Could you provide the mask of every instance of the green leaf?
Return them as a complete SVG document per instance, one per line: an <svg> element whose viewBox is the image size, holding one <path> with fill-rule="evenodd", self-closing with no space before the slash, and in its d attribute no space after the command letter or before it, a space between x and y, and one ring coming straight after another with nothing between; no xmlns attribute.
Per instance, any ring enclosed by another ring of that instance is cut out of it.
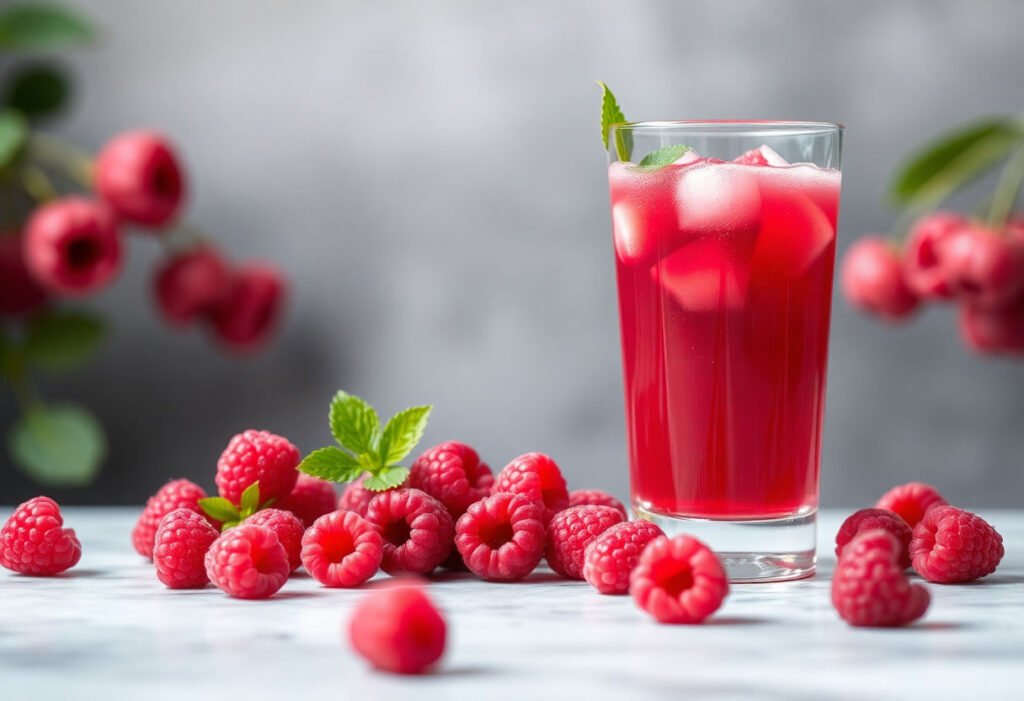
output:
<svg viewBox="0 0 1024 701"><path fill-rule="evenodd" d="M205 514L214 519L221 522L225 526L230 522L237 524L240 518L240 514L238 509L232 502L225 498L217 496L199 499L198 504Z"/></svg>
<svg viewBox="0 0 1024 701"><path fill-rule="evenodd" d="M363 486L372 491L382 491L396 487L404 483L409 473L409 469L399 466L394 465L382 468L370 476L363 482Z"/></svg>
<svg viewBox="0 0 1024 701"><path fill-rule="evenodd" d="M959 188L975 179L994 166L1024 142L1024 130L1019 122L1005 118L993 118L984 120L946 134L926 146L906 161L898 171L891 187L891 196L897 204L926 207L935 206Z"/></svg>
<svg viewBox="0 0 1024 701"><path fill-rule="evenodd" d="M26 141L28 134L27 124L23 116L14 110L7 110L0 113L0 169L10 165L19 154Z"/></svg>
<svg viewBox="0 0 1024 701"><path fill-rule="evenodd" d="M366 402L358 397L339 390L331 402L329 421L332 434L339 444L355 453L370 453L374 451L380 428L380 420L375 410Z"/></svg>
<svg viewBox="0 0 1024 701"><path fill-rule="evenodd" d="M26 343L27 358L31 364L42 369L58 371L74 368L88 359L99 346L104 336L105 326L101 318L88 312L68 310L60 311L55 310L35 316L30 323Z"/></svg>
<svg viewBox="0 0 1024 701"><path fill-rule="evenodd" d="M333 482L348 482L354 480L363 472L363 468L356 457L334 446L330 446L313 451L303 459L297 468L301 472Z"/></svg>
<svg viewBox="0 0 1024 701"><path fill-rule="evenodd" d="M614 95L605 83L597 81L602 90L601 121L601 132L603 146L607 149L609 145L609 132L612 125L628 123ZM632 149L632 137L630 133L616 130L616 154L620 161L629 161Z"/></svg>
<svg viewBox="0 0 1024 701"><path fill-rule="evenodd" d="M4 92L4 101L7 106L18 111L29 118L39 118L57 113L67 104L70 93L70 83L62 70L55 65L47 63L33 63L19 68L8 80Z"/></svg>
<svg viewBox="0 0 1024 701"><path fill-rule="evenodd" d="M638 165L645 168L656 169L669 165L673 163L690 150L690 147L685 145L669 145L661 148L644 156Z"/></svg>
<svg viewBox="0 0 1024 701"><path fill-rule="evenodd" d="M259 481L257 480L247 487L242 493L240 499L240 509L239 509L241 520L255 513L258 509L260 504L259 499Z"/></svg>
<svg viewBox="0 0 1024 701"><path fill-rule="evenodd" d="M388 422L382 433L379 450L380 464L390 466L403 460L415 447L422 437L432 410L432 406L418 406L405 409L395 414Z"/></svg>
<svg viewBox="0 0 1024 701"><path fill-rule="evenodd" d="M49 486L73 487L90 484L98 473L106 454L106 439L102 428L93 415L83 408L72 404L62 404L49 407L41 406L31 409L14 423L8 435L9 449L13 459L23 471L42 485Z"/></svg>
<svg viewBox="0 0 1024 701"><path fill-rule="evenodd" d="M95 39L96 33L90 22L81 14L68 8L50 4L20 3L0 10L0 50L43 50L68 48L90 43Z"/></svg>

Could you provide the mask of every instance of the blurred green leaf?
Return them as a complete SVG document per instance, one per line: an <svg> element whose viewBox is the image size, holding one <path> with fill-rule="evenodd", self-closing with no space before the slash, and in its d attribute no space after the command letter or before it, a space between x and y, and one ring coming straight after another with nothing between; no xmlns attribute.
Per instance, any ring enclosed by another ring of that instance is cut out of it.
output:
<svg viewBox="0 0 1024 701"><path fill-rule="evenodd" d="M98 473L106 453L106 439L102 428L94 416L82 407L68 404L49 407L41 406L31 409L14 423L8 434L8 443L11 456L20 469L42 485L71 487L90 484Z"/></svg>
<svg viewBox="0 0 1024 701"><path fill-rule="evenodd" d="M54 310L35 316L29 325L25 348L29 362L33 366L52 371L60 371L74 368L86 361L100 345L104 337L106 328L102 319L96 315L85 311L63 310Z"/></svg>
<svg viewBox="0 0 1024 701"><path fill-rule="evenodd" d="M30 119L52 115L65 108L70 96L70 82L62 69L54 63L34 63L19 67L7 82L4 92L4 102L10 108L17 110Z"/></svg>
<svg viewBox="0 0 1024 701"><path fill-rule="evenodd" d="M69 8L51 4L22 2L0 10L0 50L44 50L68 48L90 43L95 39L96 32L90 21L82 14Z"/></svg>
<svg viewBox="0 0 1024 701"><path fill-rule="evenodd" d="M6 110L0 113L0 169L9 165L19 154L28 136L28 130L26 122L23 116L14 110Z"/></svg>

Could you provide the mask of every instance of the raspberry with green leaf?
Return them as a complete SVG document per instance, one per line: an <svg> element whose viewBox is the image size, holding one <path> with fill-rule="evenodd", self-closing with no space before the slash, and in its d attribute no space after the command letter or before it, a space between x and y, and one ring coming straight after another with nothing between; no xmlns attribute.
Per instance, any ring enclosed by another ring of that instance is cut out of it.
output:
<svg viewBox="0 0 1024 701"><path fill-rule="evenodd" d="M238 525L250 516L271 505L275 501L271 499L260 503L260 483L256 481L243 491L238 505L223 497L211 497L198 499L198 507L211 519L221 522L221 530L225 531Z"/></svg>

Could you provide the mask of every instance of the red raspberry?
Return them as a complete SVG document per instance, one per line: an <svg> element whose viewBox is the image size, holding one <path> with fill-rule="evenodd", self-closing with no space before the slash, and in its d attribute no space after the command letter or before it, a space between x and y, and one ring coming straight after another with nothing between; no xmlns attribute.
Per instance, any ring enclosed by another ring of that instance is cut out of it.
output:
<svg viewBox="0 0 1024 701"><path fill-rule="evenodd" d="M245 599L260 599L270 597L283 586L291 571L287 553L272 530L266 527L253 525L242 525L223 532L206 553L205 563L207 574L211 582L230 596Z"/></svg>
<svg viewBox="0 0 1024 701"><path fill-rule="evenodd" d="M1005 552L1001 535L982 518L972 513L950 506L938 506L929 510L914 529L909 549L915 571L927 581L944 584L971 581L988 575L995 571Z"/></svg>
<svg viewBox="0 0 1024 701"><path fill-rule="evenodd" d="M921 617L928 608L930 599L929 592L923 585L910 583L901 564L903 544L886 530L876 529L860 533L845 547L836 567L832 582L832 602L841 617L850 624L856 626L888 627L905 625Z"/></svg>
<svg viewBox="0 0 1024 701"><path fill-rule="evenodd" d="M78 297L94 293L111 282L120 269L122 256L121 245L113 215L103 204L80 197L66 197L54 201L35 210L28 222L22 244L25 263L36 281L48 289L63 296Z"/></svg>
<svg viewBox="0 0 1024 701"><path fill-rule="evenodd" d="M662 529L649 521L640 520L613 525L592 542L585 550L583 573L584 579L602 594L626 594L629 589L630 574L637 564L641 553L649 542L658 537L664 536Z"/></svg>
<svg viewBox="0 0 1024 701"><path fill-rule="evenodd" d="M878 500L874 507L894 512L899 516L913 529L931 507L948 503L934 486L918 482L912 482L894 487L888 491Z"/></svg>
<svg viewBox="0 0 1024 701"><path fill-rule="evenodd" d="M165 321L172 326L185 326L215 307L227 289L229 278L228 267L218 252L212 248L205 245L167 259L161 264L154 277L154 294L159 308Z"/></svg>
<svg viewBox="0 0 1024 701"><path fill-rule="evenodd" d="M661 623L700 623L719 608L729 591L728 580L719 560L711 550L697 539L684 535L673 537L657 537L646 546L630 576L630 592L638 606Z"/></svg>
<svg viewBox="0 0 1024 701"><path fill-rule="evenodd" d="M587 490L574 490L569 493L569 507L588 505L608 506L621 512L624 521L628 516L626 509L622 502L612 495L602 490L596 489L591 489Z"/></svg>
<svg viewBox="0 0 1024 701"><path fill-rule="evenodd" d="M376 529L363 518L354 512L338 510L325 515L317 519L302 538L301 559L308 573L319 582L329 587L356 587L375 575L379 568L383 557L383 541Z"/></svg>
<svg viewBox="0 0 1024 701"><path fill-rule="evenodd" d="M512 581L524 578L535 569L544 555L545 543L545 532L543 507L521 495L497 493L471 505L459 519L456 528L455 544L467 568L482 579L494 581Z"/></svg>
<svg viewBox="0 0 1024 701"><path fill-rule="evenodd" d="M951 293L957 298L976 306L995 307L1013 300L1021 291L1024 281L1024 246L1009 237L983 227L969 225L951 234L944 247L946 277Z"/></svg>
<svg viewBox="0 0 1024 701"><path fill-rule="evenodd" d="M46 291L37 283L28 270L23 255L22 237L18 233L0 232L0 316L9 317L16 317L32 311L43 304L47 298Z"/></svg>
<svg viewBox="0 0 1024 701"><path fill-rule="evenodd" d="M904 282L899 251L890 242L878 237L865 237L855 242L845 254L841 272L842 288L849 302L860 309L889 321L897 321L910 316L918 307L918 299Z"/></svg>
<svg viewBox="0 0 1024 701"><path fill-rule="evenodd" d="M295 485L289 494L276 502L275 506L293 513L302 521L304 526L308 528L318 518L335 510L337 497L332 483L300 472Z"/></svg>
<svg viewBox="0 0 1024 701"><path fill-rule="evenodd" d="M170 589L203 588L209 581L205 566L205 556L211 545L219 536L218 530L212 526L205 517L188 508L179 508L170 512L162 518L156 533L153 557L158 579Z"/></svg>
<svg viewBox="0 0 1024 701"><path fill-rule="evenodd" d="M269 265L250 263L235 270L230 279L224 295L211 313L214 335L227 348L238 351L248 351L257 349L266 343L277 326L285 301L285 283L280 271Z"/></svg>
<svg viewBox="0 0 1024 701"><path fill-rule="evenodd" d="M424 491L439 500L456 519L463 514L470 505L489 494L494 481L490 468L481 461L476 451L464 443L449 441L426 450L412 465L409 477L409 486Z"/></svg>
<svg viewBox="0 0 1024 701"><path fill-rule="evenodd" d="M920 218L910 230L903 262L904 279L909 287L919 298L940 300L952 298L947 278L945 247L950 235L967 225L966 218L955 212L937 212Z"/></svg>
<svg viewBox="0 0 1024 701"><path fill-rule="evenodd" d="M969 304L961 305L959 313L959 327L962 338L970 348L981 353L1016 355L1024 354L1024 298L1007 305L994 308L986 308Z"/></svg>
<svg viewBox="0 0 1024 701"><path fill-rule="evenodd" d="M844 548L860 533L871 530L881 529L891 534L900 543L899 564L905 569L911 566L909 551L909 546L912 536L912 530L902 518L891 511L877 508L866 508L857 511L850 515L843 523L837 533L835 553L837 558L841 557Z"/></svg>
<svg viewBox="0 0 1024 701"><path fill-rule="evenodd" d="M291 512L275 508L269 508L257 512L245 519L244 524L262 526L272 530L287 553L290 571L294 571L302 564L301 559L302 542L305 529L301 521Z"/></svg>
<svg viewBox="0 0 1024 701"><path fill-rule="evenodd" d="M554 514L568 507L568 493L565 481L557 464L548 456L542 453L534 452L525 454L512 460L497 476L492 491L522 494L528 498L542 503L545 507L545 517L548 522Z"/></svg>
<svg viewBox="0 0 1024 701"><path fill-rule="evenodd" d="M63 520L58 504L49 497L41 496L25 502L16 508L0 530L0 565L20 574L40 576L51 576L61 573L77 564L81 556L81 546L73 529L63 527Z"/></svg>
<svg viewBox="0 0 1024 701"><path fill-rule="evenodd" d="M453 548L454 526L451 516L441 503L421 490L410 488L403 488L379 493L369 502L366 519L384 539L382 569L392 575L403 573L428 574L445 561Z"/></svg>
<svg viewBox="0 0 1024 701"><path fill-rule="evenodd" d="M285 497L290 493L296 482L298 474L297 467L301 459L298 449L286 439L270 432L250 429L234 436L218 460L215 480L220 495L235 504L239 504L242 492L254 482L259 481L259 498L261 502Z"/></svg>
<svg viewBox="0 0 1024 701"><path fill-rule="evenodd" d="M443 616L422 588L409 584L388 586L370 593L356 606L349 623L349 639L353 648L379 670L400 674L420 674L429 670L443 655L446 639L446 625Z"/></svg>
<svg viewBox="0 0 1024 701"><path fill-rule="evenodd" d="M164 136L153 131L135 131L118 134L104 146L96 159L96 189L107 203L125 220L152 227L163 227L177 215L184 198L185 190L184 179L173 149Z"/></svg>
<svg viewBox="0 0 1024 701"><path fill-rule="evenodd" d="M361 516L366 517L368 506L373 497L380 492L374 492L364 487L363 484L369 475L365 473L354 481L348 484L344 490L342 495L338 502L337 508L341 510L353 511Z"/></svg>
<svg viewBox="0 0 1024 701"><path fill-rule="evenodd" d="M202 515L198 500L207 497L206 493L201 487L187 479L179 479L167 483L148 499L144 509L137 521L132 532L132 543L135 550L144 557L152 559L155 535L160 522L165 515L178 508L186 508Z"/></svg>
<svg viewBox="0 0 1024 701"><path fill-rule="evenodd" d="M623 515L615 509L607 506L578 506L566 509L556 514L550 522L547 537L546 558L549 565L558 575L573 579L583 579L583 573L585 550L597 537L614 525L623 521Z"/></svg>

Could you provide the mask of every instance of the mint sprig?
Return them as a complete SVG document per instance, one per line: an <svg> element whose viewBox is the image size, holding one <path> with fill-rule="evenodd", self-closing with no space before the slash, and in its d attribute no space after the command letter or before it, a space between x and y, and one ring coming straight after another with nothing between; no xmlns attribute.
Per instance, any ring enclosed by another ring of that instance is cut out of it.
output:
<svg viewBox="0 0 1024 701"><path fill-rule="evenodd" d="M339 390L331 402L329 414L329 426L338 446L329 446L315 450L305 457L298 467L301 472L333 482L349 482L358 478L365 472L369 475L363 485L370 490L381 491L402 485L410 471L400 464L413 450L422 437L433 406L416 406L398 412L382 427L378 414L366 400Z"/></svg>
<svg viewBox="0 0 1024 701"><path fill-rule="evenodd" d="M639 163L638 167L654 170L664 167L673 163L686 153L691 150L689 146L683 145L669 145L647 154Z"/></svg>
<svg viewBox="0 0 1024 701"><path fill-rule="evenodd" d="M614 125L625 124L627 121L614 95L605 83L597 81L602 90L601 123L602 142L606 150L609 146L609 138L610 128ZM632 148L632 136L628 131L616 130L615 135L615 148L619 160L625 162L630 160Z"/></svg>
<svg viewBox="0 0 1024 701"><path fill-rule="evenodd" d="M271 499L261 505L258 479L243 491L238 505L223 497L209 497L198 500L198 505L206 515L213 519L221 522L221 531L227 530L238 525L251 515L273 504L276 499Z"/></svg>

